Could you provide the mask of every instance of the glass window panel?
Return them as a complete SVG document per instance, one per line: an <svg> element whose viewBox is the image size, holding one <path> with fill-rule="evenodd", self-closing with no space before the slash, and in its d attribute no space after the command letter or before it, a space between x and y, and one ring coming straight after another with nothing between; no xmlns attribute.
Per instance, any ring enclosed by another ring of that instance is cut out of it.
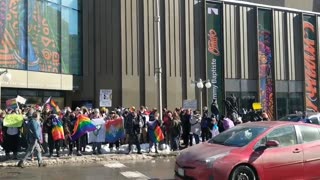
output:
<svg viewBox="0 0 320 180"><path fill-rule="evenodd" d="M297 111L304 111L304 101L303 97L304 97L302 92L300 93L289 93L289 113L295 113Z"/></svg>
<svg viewBox="0 0 320 180"><path fill-rule="evenodd" d="M77 0L63 0L62 3L63 6L65 6L75 9L79 9L79 1Z"/></svg>
<svg viewBox="0 0 320 180"><path fill-rule="evenodd" d="M62 46L61 52L62 56L62 73L69 74L80 75L82 72L82 67L80 39L80 29L78 25L79 25L79 16L78 11L63 7L62 8L61 30L62 38L62 42L61 46Z"/></svg>
<svg viewBox="0 0 320 180"><path fill-rule="evenodd" d="M48 72L60 73L60 17L61 13L60 6L55 4L41 1L29 0L28 3L28 10L29 14L28 19L29 24L28 25L29 30L28 43L28 70Z"/></svg>
<svg viewBox="0 0 320 180"><path fill-rule="evenodd" d="M286 116L288 113L288 93L277 93L277 112L278 118L280 118Z"/></svg>
<svg viewBox="0 0 320 180"><path fill-rule="evenodd" d="M27 49L27 20L26 15L27 11L26 4L21 0L14 3L11 3L8 1L1 0L0 3L0 61L0 67L10 68L15 69L26 69Z"/></svg>
<svg viewBox="0 0 320 180"><path fill-rule="evenodd" d="M240 103L240 108L245 110L247 111L251 109L252 109L252 105L254 102L258 102L257 99L257 93L253 92L241 92Z"/></svg>
<svg viewBox="0 0 320 180"><path fill-rule="evenodd" d="M46 0L53 3L60 4L60 0ZM66 0L62 0L64 1Z"/></svg>

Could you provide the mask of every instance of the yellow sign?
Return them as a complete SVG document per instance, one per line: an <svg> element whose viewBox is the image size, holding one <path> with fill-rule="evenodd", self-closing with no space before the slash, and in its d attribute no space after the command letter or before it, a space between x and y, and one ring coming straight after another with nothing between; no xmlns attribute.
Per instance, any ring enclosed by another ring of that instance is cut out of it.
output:
<svg viewBox="0 0 320 180"><path fill-rule="evenodd" d="M21 127L23 123L23 117L22 115L14 114L8 114L10 115L6 115L4 120L3 122L3 126L8 127Z"/></svg>
<svg viewBox="0 0 320 180"><path fill-rule="evenodd" d="M260 102L256 102L252 104L253 109L256 110L261 110L262 108L262 106Z"/></svg>

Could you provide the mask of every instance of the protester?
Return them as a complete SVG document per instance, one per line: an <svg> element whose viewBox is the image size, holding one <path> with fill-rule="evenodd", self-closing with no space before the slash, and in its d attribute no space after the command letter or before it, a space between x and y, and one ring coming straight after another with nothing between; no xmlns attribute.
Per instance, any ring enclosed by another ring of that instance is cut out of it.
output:
<svg viewBox="0 0 320 180"><path fill-rule="evenodd" d="M22 127L9 127L3 126L4 138L3 137L4 141L3 146L5 150L6 159L10 159L10 152L13 152L13 159L17 159L18 149L19 151L20 135L20 130L18 130ZM11 109L8 112L8 114L16 114L16 112Z"/></svg>
<svg viewBox="0 0 320 180"><path fill-rule="evenodd" d="M178 113L174 111L172 119L169 121L171 121L170 126L170 137L171 149L172 151L176 151L179 150L180 144L180 138L182 129L181 124L180 117Z"/></svg>
<svg viewBox="0 0 320 180"><path fill-rule="evenodd" d="M24 164L28 157L33 154L33 151L36 150L37 152L38 167L45 166L45 165L42 160L41 151L42 151L40 146L41 136L40 118L40 113L38 112L33 112L32 114L32 118L29 120L28 125L28 131L27 135L28 139L28 148L26 153L22 160L19 161L18 166L22 168L24 167Z"/></svg>
<svg viewBox="0 0 320 180"><path fill-rule="evenodd" d="M190 132L190 146L194 145L193 144L193 139L195 140L196 144L199 144L200 140L200 137L199 137L201 133L201 115L199 111L194 111L194 113L191 119L190 120L191 127Z"/></svg>
<svg viewBox="0 0 320 180"><path fill-rule="evenodd" d="M159 113L155 113L150 119L147 123L149 139L149 153L151 152L151 148L152 148L154 144L155 148L155 153L159 153L158 152L157 140L154 134L154 132L156 128L161 126L161 123L159 119Z"/></svg>
<svg viewBox="0 0 320 180"><path fill-rule="evenodd" d="M131 112L128 118L128 127L130 127L130 129L128 129L129 138L128 143L129 143L128 150L128 154L131 154L132 152L132 144L135 144L138 151L137 153L140 154L142 154L140 145L140 141L143 124L143 121L140 115L139 117L138 114L135 112Z"/></svg>

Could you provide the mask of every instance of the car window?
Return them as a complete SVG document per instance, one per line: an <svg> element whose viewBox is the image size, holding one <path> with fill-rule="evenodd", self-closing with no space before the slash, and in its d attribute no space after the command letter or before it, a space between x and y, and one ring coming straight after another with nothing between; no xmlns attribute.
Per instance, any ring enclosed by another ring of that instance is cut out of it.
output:
<svg viewBox="0 0 320 180"><path fill-rule="evenodd" d="M299 127L302 137L303 143L304 143L320 140L320 135L319 128L314 127L306 126L299 125L298 127Z"/></svg>
<svg viewBox="0 0 320 180"><path fill-rule="evenodd" d="M281 127L276 129L271 132L265 137L260 140L255 147L255 148L265 145L267 141L274 140L279 142L279 147L283 147L297 144L297 138L294 126L287 126L285 127Z"/></svg>
<svg viewBox="0 0 320 180"><path fill-rule="evenodd" d="M256 138L258 136L267 130L267 128L265 127L249 127L241 126L237 126L221 133L210 140L207 142L215 144L219 144L227 146L242 147L246 145Z"/></svg>

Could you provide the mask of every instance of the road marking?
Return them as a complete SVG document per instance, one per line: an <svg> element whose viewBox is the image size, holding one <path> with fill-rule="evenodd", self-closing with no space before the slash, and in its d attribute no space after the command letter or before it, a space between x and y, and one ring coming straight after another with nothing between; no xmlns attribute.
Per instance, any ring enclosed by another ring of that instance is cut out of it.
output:
<svg viewBox="0 0 320 180"><path fill-rule="evenodd" d="M145 180L150 179L150 178L143 174L137 171L127 171L125 172L121 172L121 174L127 178L132 178L141 180Z"/></svg>
<svg viewBox="0 0 320 180"><path fill-rule="evenodd" d="M103 165L106 167L113 168L122 168L127 167L123 164L118 162L111 162Z"/></svg>

